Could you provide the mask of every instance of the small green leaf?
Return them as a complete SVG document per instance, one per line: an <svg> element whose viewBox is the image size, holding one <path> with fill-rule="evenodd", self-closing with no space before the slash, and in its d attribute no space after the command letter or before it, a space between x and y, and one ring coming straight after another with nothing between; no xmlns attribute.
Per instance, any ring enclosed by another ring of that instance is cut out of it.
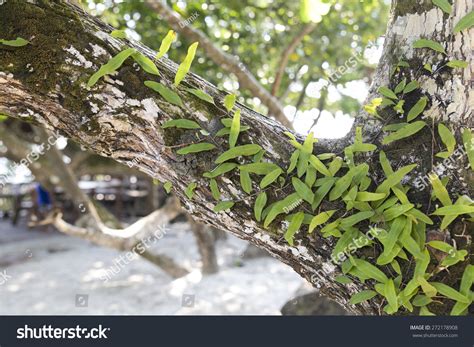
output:
<svg viewBox="0 0 474 347"><path fill-rule="evenodd" d="M162 126L163 129L170 128L174 127L184 129L201 129L200 125L196 122L191 120L185 119L174 119L164 123Z"/></svg>
<svg viewBox="0 0 474 347"><path fill-rule="evenodd" d="M428 48L436 51L441 53L445 53L445 50L443 46L439 43L432 40L424 39L420 39L416 41L415 41L413 45L413 48Z"/></svg>
<svg viewBox="0 0 474 347"><path fill-rule="evenodd" d="M219 212L227 210L233 207L235 203L232 201L221 201L223 202L219 202L213 209L214 212Z"/></svg>
<svg viewBox="0 0 474 347"><path fill-rule="evenodd" d="M352 296L349 303L355 305L360 303L371 299L377 295L377 294L375 291L371 290L364 290L362 291L357 293Z"/></svg>
<svg viewBox="0 0 474 347"><path fill-rule="evenodd" d="M17 39L12 40L8 40L0 39L0 43L7 46L16 47L21 47L26 45L30 43L29 41L24 39L20 37L15 38Z"/></svg>
<svg viewBox="0 0 474 347"><path fill-rule="evenodd" d="M416 121L418 122L411 123L407 125L399 130L385 137L382 142L385 145L389 144L395 141L403 139L411 136L415 134L421 130L426 126L426 122L422 121Z"/></svg>
<svg viewBox="0 0 474 347"><path fill-rule="evenodd" d="M428 63L427 63L423 65L423 68L428 71L432 73L433 73L432 65Z"/></svg>
<svg viewBox="0 0 474 347"><path fill-rule="evenodd" d="M439 215L446 216L468 214L474 213L474 206L462 205L450 205L452 206L447 206L439 208L434 212L433 211L433 215Z"/></svg>
<svg viewBox="0 0 474 347"><path fill-rule="evenodd" d="M236 101L236 95L232 94L229 94L225 96L224 101L224 105L228 112L230 112L234 106Z"/></svg>
<svg viewBox="0 0 474 347"><path fill-rule="evenodd" d="M321 173L326 176L331 176L331 174L329 170L326 167L316 156L312 155L309 158L309 162L315 169Z"/></svg>
<svg viewBox="0 0 474 347"><path fill-rule="evenodd" d="M199 89L197 89L187 88L186 90L200 99L209 103L214 104L214 100L213 99L210 95Z"/></svg>
<svg viewBox="0 0 474 347"><path fill-rule="evenodd" d="M234 114L231 125L230 129L229 138L229 147L232 148L234 147L237 141L240 131L241 123L240 125L240 120L241 110L237 109Z"/></svg>
<svg viewBox="0 0 474 347"><path fill-rule="evenodd" d="M110 34L111 36L115 38L126 39L127 37L126 31L124 30L113 30Z"/></svg>
<svg viewBox="0 0 474 347"><path fill-rule="evenodd" d="M433 187L433 191L435 196L444 206L448 206L452 205L452 202L448 192L445 187L439 179L437 175L433 173L429 175L429 178Z"/></svg>
<svg viewBox="0 0 474 347"><path fill-rule="evenodd" d="M432 301L433 300L429 297L425 295L416 295L413 301L413 305L417 307L420 307L425 306L431 303Z"/></svg>
<svg viewBox="0 0 474 347"><path fill-rule="evenodd" d="M425 109L427 104L428 98L426 97L421 97L417 102L410 110L407 117L408 122L410 122L418 117Z"/></svg>
<svg viewBox="0 0 474 347"><path fill-rule="evenodd" d="M262 149L260 145L254 144L249 144L245 145L234 147L221 154L215 161L215 163L219 164L232 159L236 158L240 156L250 156L255 154L261 150ZM253 164L248 164L251 165Z"/></svg>
<svg viewBox="0 0 474 347"><path fill-rule="evenodd" d="M183 148L177 151L177 154L182 155L190 154L193 153L197 153L205 151L209 151L217 147L213 144L209 143L202 142L204 143L193 144Z"/></svg>
<svg viewBox="0 0 474 347"><path fill-rule="evenodd" d="M106 64L102 65L98 71L91 76L87 84L89 88L96 84L98 80L106 75L114 73L117 69L119 69L126 59L137 51L133 48L129 48L122 51L110 59Z"/></svg>
<svg viewBox="0 0 474 347"><path fill-rule="evenodd" d="M292 216L290 223L287 230L284 235L285 240L292 246L294 245L294 236L296 233L300 228L303 222L304 218L304 212L298 212Z"/></svg>
<svg viewBox="0 0 474 347"><path fill-rule="evenodd" d="M439 157L446 158L452 155L454 152L456 145L456 140L454 136L448 127L441 123L439 123L438 126L438 132L444 145L446 146L447 150L443 156L440 152L436 155Z"/></svg>
<svg viewBox="0 0 474 347"><path fill-rule="evenodd" d="M261 192L257 197L254 207L254 212L256 220L260 222L261 221L262 211L265 206L267 202L267 196L265 192Z"/></svg>
<svg viewBox="0 0 474 347"><path fill-rule="evenodd" d="M203 175L204 177L209 178L214 178L221 175L226 173L234 169L239 165L235 163L222 163L224 164L220 165L210 172L205 172Z"/></svg>
<svg viewBox="0 0 474 347"><path fill-rule="evenodd" d="M163 185L163 186L165 190L168 194L171 192L172 187L172 183L168 181L167 183L166 181Z"/></svg>
<svg viewBox="0 0 474 347"><path fill-rule="evenodd" d="M405 87L403 91L404 95L405 94L409 93L418 88L419 88L419 83L415 80L410 82L405 86Z"/></svg>
<svg viewBox="0 0 474 347"><path fill-rule="evenodd" d="M195 182L193 182L189 184L185 190L185 195L190 199L192 199L194 195L194 190L197 186L197 183Z"/></svg>
<svg viewBox="0 0 474 347"><path fill-rule="evenodd" d="M379 86L378 92L382 95L388 98L396 100L398 99L397 95L390 89L388 87L382 86L380 88Z"/></svg>
<svg viewBox="0 0 474 347"><path fill-rule="evenodd" d="M403 91L406 85L406 78L403 78L401 82L395 87L394 92L396 94L398 94Z"/></svg>
<svg viewBox="0 0 474 347"><path fill-rule="evenodd" d="M296 168L298 161L300 153L300 151L299 150L295 150L291 156L290 159L290 164L288 168L287 173L290 173Z"/></svg>
<svg viewBox="0 0 474 347"><path fill-rule="evenodd" d="M176 36L176 34L173 30L169 30L167 34L163 40L162 41L160 46L159 51L156 56L156 59L158 59L164 56L168 51L170 47Z"/></svg>
<svg viewBox="0 0 474 347"><path fill-rule="evenodd" d="M168 102L180 107L184 106L183 105L182 101L178 94L162 84L154 81L145 81L144 84L148 87L157 92Z"/></svg>
<svg viewBox="0 0 474 347"><path fill-rule="evenodd" d="M310 233L314 232L313 231L316 227L325 223L329 220L336 211L337 210L329 210L331 211L326 211L319 214L312 218L312 219L309 226L308 232Z"/></svg>
<svg viewBox="0 0 474 347"><path fill-rule="evenodd" d="M283 213L289 209L290 207L295 206L298 202L302 201L296 193L293 193L288 196L282 200L275 203L268 213L265 219L264 224L264 228L268 227L271 222L279 215Z"/></svg>
<svg viewBox="0 0 474 347"><path fill-rule="evenodd" d="M198 42L196 42L189 46L186 57L185 58L178 68L175 78L174 85L178 86L182 80L183 80L190 69L193 60L198 46Z"/></svg>
<svg viewBox="0 0 474 347"><path fill-rule="evenodd" d="M362 211L364 212L359 212L346 218L342 219L340 224L343 229L346 229L361 222L362 221L370 218L376 213L373 211Z"/></svg>
<svg viewBox="0 0 474 347"><path fill-rule="evenodd" d="M350 284L354 282L348 277L343 275L339 275L334 278L336 282L343 284Z"/></svg>
<svg viewBox="0 0 474 347"><path fill-rule="evenodd" d="M301 198L310 204L313 203L314 197L314 195L311 190L306 184L296 177L292 177L292 184L299 197Z"/></svg>
<svg viewBox="0 0 474 347"><path fill-rule="evenodd" d="M392 279L389 279L385 284L385 296L388 302L389 307L390 305L391 312L397 312L399 307L398 302L397 296L394 283Z"/></svg>
<svg viewBox="0 0 474 347"><path fill-rule="evenodd" d="M268 186L278 179L278 178L282 173L283 171L279 168L276 169L269 173L261 180L260 184L260 188L262 188L262 189Z"/></svg>
<svg viewBox="0 0 474 347"><path fill-rule="evenodd" d="M474 136L471 130L467 128L465 128L462 133L462 136L463 144L466 150L470 165L472 171L473 169L474 171Z"/></svg>
<svg viewBox="0 0 474 347"><path fill-rule="evenodd" d="M240 182L243 190L249 195L252 189L252 181L248 172L244 171L240 171Z"/></svg>
<svg viewBox="0 0 474 347"><path fill-rule="evenodd" d="M452 8L450 4L447 0L432 0L433 4L440 8L443 11L449 15L452 11Z"/></svg>
<svg viewBox="0 0 474 347"><path fill-rule="evenodd" d="M266 175L275 170L279 168L276 164L264 162L258 162L260 163L255 163L247 164L239 166L239 169L242 170L259 175Z"/></svg>
<svg viewBox="0 0 474 347"><path fill-rule="evenodd" d="M471 12L459 20L459 21L455 26L453 30L454 33L457 33L464 30L474 26L474 11L471 11Z"/></svg>
<svg viewBox="0 0 474 347"><path fill-rule="evenodd" d="M462 294L454 289L443 283L437 282L431 282L430 284L437 289L437 291L446 297L453 300L464 303L470 304L471 300L466 296Z"/></svg>
<svg viewBox="0 0 474 347"><path fill-rule="evenodd" d="M452 68L467 68L469 64L467 63L469 62L458 60L451 60L445 65Z"/></svg>
<svg viewBox="0 0 474 347"><path fill-rule="evenodd" d="M354 263L354 266L358 268L360 270L369 278L375 279L377 281L381 283L386 283L388 280L387 276L380 270L377 267L366 261L361 259L353 259Z"/></svg>
<svg viewBox="0 0 474 347"><path fill-rule="evenodd" d="M134 52L136 53L132 54L132 58L138 63L145 72L155 75L160 75L160 74L154 62L150 59L141 53L139 52Z"/></svg>
<svg viewBox="0 0 474 347"><path fill-rule="evenodd" d="M217 182L215 179L211 179L210 183L210 187L212 195L215 200L219 200L221 195L220 191L218 187Z"/></svg>
<svg viewBox="0 0 474 347"><path fill-rule="evenodd" d="M356 198L357 201L368 202L373 201L377 201L385 198L387 194L385 193L378 193L362 192L358 192Z"/></svg>

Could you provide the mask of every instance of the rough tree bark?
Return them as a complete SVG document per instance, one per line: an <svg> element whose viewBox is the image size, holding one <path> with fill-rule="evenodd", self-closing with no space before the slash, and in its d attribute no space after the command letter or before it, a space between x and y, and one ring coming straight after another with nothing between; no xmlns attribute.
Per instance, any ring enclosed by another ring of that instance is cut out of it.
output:
<svg viewBox="0 0 474 347"><path fill-rule="evenodd" d="M324 295L328 296L355 314L381 314L380 301L374 300L355 306L349 304L349 297L367 287L357 281L347 286L335 282L333 278L341 272L331 261L330 254L335 242L319 235L302 233L297 234L294 246L290 246L281 238L285 228L284 222L268 231L251 218L254 196L249 197L241 190L237 174L227 174L218 182L222 195L237 202L231 212L216 214L212 209L214 204L207 181L202 178L202 172L212 170L216 152L184 156L175 155L174 146L191 141L182 130L165 131L159 126L170 119L181 118L194 119L213 136L220 127L219 118L226 114L222 104L225 93L193 74L188 74L177 90L185 105L181 108L171 105L143 85L143 80L152 79L127 60L116 75L107 77L89 91L85 85L89 77L125 44L152 58L155 52L137 43L113 38L108 34L113 29L87 15L80 9L64 3L41 1L31 5L20 1L8 1L1 6L0 32L8 38L20 36L32 41L27 48L0 50L0 113L39 124L50 129L56 129L99 154L124 163L133 162L143 172L162 181L171 182L184 207L200 221L225 230L266 250L317 286ZM474 67L462 70L443 70L433 78L420 72L423 64L435 55L429 50L412 48L413 41L421 37L435 39L445 45L449 56L472 62L473 42L471 29L451 36L453 25L474 7L470 0L454 0L452 17L448 17L427 1L394 0L383 56L375 77L370 97L374 96L379 85L392 85L398 81L389 78L389 70L402 58L416 68L412 70L431 100L426 115L434 124L441 119L455 130L473 126L472 111L473 93L470 87ZM420 166L403 183L411 186L416 175L423 175L431 170L433 133L427 128L415 137L382 147L382 123L361 113L355 125L364 125L364 134L385 151L394 166L416 163ZM242 114L242 123L251 127L242 137L245 143L256 143L264 148L268 159L283 167L287 167L292 149L281 125L239 104ZM450 193L472 193L472 175L465 169L466 157L456 163L457 179L448 186ZM315 144L314 153L341 153L353 140L354 130L344 138L333 141L320 141ZM160 82L170 87L178 66L166 58L155 61L161 74ZM411 201L420 203L424 212L430 209L430 193L426 190L421 193L414 191L409 194ZM214 98L217 106L203 102L185 91L185 87L202 89ZM375 155L364 159L371 167L373 180L379 184L384 178ZM271 201L287 196L291 189L269 191ZM198 183L193 200L188 199L184 192L190 182ZM214 138L221 151L225 150L226 141ZM394 115L382 114L385 121L390 122ZM430 151L420 152L424 146Z"/></svg>

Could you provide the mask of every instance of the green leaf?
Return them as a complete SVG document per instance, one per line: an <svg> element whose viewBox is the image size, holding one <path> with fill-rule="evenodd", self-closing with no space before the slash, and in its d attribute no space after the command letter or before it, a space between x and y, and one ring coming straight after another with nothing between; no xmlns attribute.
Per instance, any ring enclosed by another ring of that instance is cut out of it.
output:
<svg viewBox="0 0 474 347"><path fill-rule="evenodd" d="M262 189L268 186L278 179L278 178L282 173L283 171L279 168L276 169L269 173L264 177L260 183L260 188L262 188Z"/></svg>
<svg viewBox="0 0 474 347"><path fill-rule="evenodd" d="M318 207L329 192L333 186L335 182L332 178L323 183L318 189L315 194L315 199L311 206L313 211Z"/></svg>
<svg viewBox="0 0 474 347"><path fill-rule="evenodd" d="M353 295L350 300L350 304L351 304L355 305L360 303L371 299L377 295L377 294L375 291L371 290L364 290L360 292Z"/></svg>
<svg viewBox="0 0 474 347"><path fill-rule="evenodd" d="M387 222L392 220L400 216L413 209L414 205L410 203L408 204L397 205L393 207L386 210L383 214L385 222Z"/></svg>
<svg viewBox="0 0 474 347"><path fill-rule="evenodd" d="M218 187L217 182L215 179L211 179L210 183L210 187L212 195L215 200L219 200L221 195L220 191Z"/></svg>
<svg viewBox="0 0 474 347"><path fill-rule="evenodd" d="M434 240L427 243L427 244L433 248L437 249L448 254L454 250L455 250L454 247L446 243L446 242Z"/></svg>
<svg viewBox="0 0 474 347"><path fill-rule="evenodd" d="M186 196L190 199L192 199L194 195L194 190L197 186L197 183L195 182L193 182L189 184L185 190L185 192Z"/></svg>
<svg viewBox="0 0 474 347"><path fill-rule="evenodd" d="M310 233L314 232L313 231L316 227L325 223L331 218L336 211L337 210L329 210L331 211L326 211L319 214L312 218L311 222L310 223L308 232Z"/></svg>
<svg viewBox="0 0 474 347"><path fill-rule="evenodd" d="M200 99L209 103L214 104L214 100L213 99L210 95L199 89L197 89L187 88L186 90Z"/></svg>
<svg viewBox="0 0 474 347"><path fill-rule="evenodd" d="M190 154L193 153L197 153L214 149L217 147L213 144L209 143L202 142L204 143L193 144L183 148L177 151L177 154L182 155Z"/></svg>
<svg viewBox="0 0 474 347"><path fill-rule="evenodd" d="M377 281L381 283L386 283L388 280L387 276L380 270L377 267L366 261L361 259L353 259L354 262L354 266L357 268L369 278L375 279Z"/></svg>
<svg viewBox="0 0 474 347"><path fill-rule="evenodd" d="M240 131L240 117L241 113L240 109L239 109L235 111L230 129L229 138L229 147L232 148L234 147L237 141Z"/></svg>
<svg viewBox="0 0 474 347"><path fill-rule="evenodd" d="M332 177L335 176L342 166L343 163L343 159L340 157L336 157L329 165L328 169Z"/></svg>
<svg viewBox="0 0 474 347"><path fill-rule="evenodd" d="M311 190L306 184L296 177L292 177L292 184L299 197L301 198L310 204L312 204L314 199L314 195Z"/></svg>
<svg viewBox="0 0 474 347"><path fill-rule="evenodd" d="M169 182L165 182L163 185L163 186L165 190L169 195L170 191L171 193L172 183L168 181Z"/></svg>
<svg viewBox="0 0 474 347"><path fill-rule="evenodd" d="M156 59L158 59L164 56L168 51L172 43L176 37L176 33L172 30L169 30L167 34L163 40L162 41L160 46L159 51L156 56Z"/></svg>
<svg viewBox="0 0 474 347"><path fill-rule="evenodd" d="M466 127L463 131L462 136L463 143L466 150L470 165L472 171L473 169L474 171L474 138L473 134L471 130L467 128Z"/></svg>
<svg viewBox="0 0 474 347"><path fill-rule="evenodd" d="M259 175L266 175L271 172L279 168L276 164L264 162L258 162L260 163L255 163L247 164L239 166L239 169L242 170Z"/></svg>
<svg viewBox="0 0 474 347"><path fill-rule="evenodd" d="M397 312L399 307L398 302L397 296L394 283L392 279L389 279L385 284L385 296L388 302L389 307L390 305L391 312Z"/></svg>
<svg viewBox="0 0 474 347"><path fill-rule="evenodd" d="M385 198L387 194L385 193L378 193L362 192L358 192L356 198L357 201L367 202L372 201L378 201Z"/></svg>
<svg viewBox="0 0 474 347"><path fill-rule="evenodd" d="M452 11L452 8L450 4L447 0L432 0L433 4L440 8L443 11L449 15Z"/></svg>
<svg viewBox="0 0 474 347"><path fill-rule="evenodd" d="M115 38L126 39L127 37L126 31L124 30L113 30L110 34L111 36Z"/></svg>
<svg viewBox="0 0 474 347"><path fill-rule="evenodd" d="M433 300L429 297L425 295L416 295L413 301L413 305L417 307L420 307L425 306L431 303Z"/></svg>
<svg viewBox="0 0 474 347"><path fill-rule="evenodd" d="M390 189L400 183L403 178L416 167L417 167L417 164L413 164L411 165L405 166L401 168L395 172L391 175L389 175L385 181L376 189L376 193L389 193Z"/></svg>
<svg viewBox="0 0 474 347"><path fill-rule="evenodd" d="M452 216L456 215L456 216L464 214L469 214L474 213L474 206L462 205L450 205L452 206L447 206L439 208L434 212L433 211L433 215Z"/></svg>
<svg viewBox="0 0 474 347"><path fill-rule="evenodd" d="M426 97L421 97L417 102L410 110L407 117L408 122L410 122L418 117L425 109L427 104L428 98Z"/></svg>
<svg viewBox="0 0 474 347"><path fill-rule="evenodd" d="M221 154L215 161L215 163L219 164L232 159L236 158L240 156L250 156L255 154L261 150L262 149L260 145L254 144L249 144L245 145L234 147Z"/></svg>
<svg viewBox="0 0 474 347"><path fill-rule="evenodd" d="M300 228L303 222L304 218L304 212L300 212L295 214L294 214L291 219L290 223L287 230L284 235L285 240L292 246L294 245L294 236L296 233Z"/></svg>
<svg viewBox="0 0 474 347"><path fill-rule="evenodd" d="M440 136L442 141L446 147L447 148L447 152L443 152L444 154L440 153L436 154L436 156L444 158L446 158L452 155L455 149L456 145L456 140L454 136L447 126L441 123L439 123L438 126L438 132Z"/></svg>
<svg viewBox="0 0 474 347"><path fill-rule="evenodd" d="M454 33L457 33L464 30L474 26L474 11L471 11L471 12L459 20L459 21L455 26L453 30Z"/></svg>
<svg viewBox="0 0 474 347"><path fill-rule="evenodd" d="M467 68L469 64L467 63L469 62L458 60L451 60L445 65L452 68Z"/></svg>
<svg viewBox="0 0 474 347"><path fill-rule="evenodd" d="M240 171L240 182L243 190L249 195L252 189L252 181L248 172L244 171Z"/></svg>
<svg viewBox="0 0 474 347"><path fill-rule="evenodd" d="M393 250L406 224L406 217L398 217L392 224L390 230L387 235L383 238L380 239L384 247L383 253L378 257L377 262L378 265L385 265L391 262L395 258L396 254L393 254Z"/></svg>
<svg viewBox="0 0 474 347"><path fill-rule="evenodd" d="M430 284L437 289L437 291L446 297L450 299L464 303L470 304L471 300L466 296L462 294L454 289L443 283L437 282L431 282Z"/></svg>
<svg viewBox="0 0 474 347"><path fill-rule="evenodd" d="M220 165L210 172L205 172L203 175L204 177L209 178L214 178L221 175L226 173L234 169L239 165L235 163L222 163L224 164Z"/></svg>
<svg viewBox="0 0 474 347"><path fill-rule="evenodd" d="M334 278L336 282L343 284L350 284L354 282L348 277L343 275L339 275Z"/></svg>
<svg viewBox="0 0 474 347"><path fill-rule="evenodd" d="M319 172L326 176L332 176L331 173L326 167L316 156L312 155L309 158L309 163Z"/></svg>
<svg viewBox="0 0 474 347"><path fill-rule="evenodd" d="M0 43L7 46L16 47L21 47L26 45L30 43L29 41L24 39L20 37L15 38L17 39L11 40L0 39Z"/></svg>
<svg viewBox="0 0 474 347"><path fill-rule="evenodd" d="M452 205L452 202L448 192L445 187L439 179L437 175L433 173L431 173L430 175L429 173L429 178L433 187L433 192L436 197L444 206L448 206Z"/></svg>
<svg viewBox="0 0 474 347"><path fill-rule="evenodd" d="M162 84L154 81L145 81L144 84L151 89L157 92L168 102L177 106L182 107L183 105L182 101L178 94Z"/></svg>
<svg viewBox="0 0 474 347"><path fill-rule="evenodd" d="M106 64L102 65L98 71L91 76L87 84L89 88L96 84L98 80L108 74L112 74L118 69L119 69L126 59L137 51L133 48L129 48L122 51L110 59Z"/></svg>
<svg viewBox="0 0 474 347"><path fill-rule="evenodd" d="M175 87L176 85L177 87L184 78L190 69L193 60L198 46L198 42L196 42L189 46L186 57L185 58L178 68L175 78L174 83Z"/></svg>
<svg viewBox="0 0 474 347"><path fill-rule="evenodd" d="M427 63L425 64L424 64L423 68L428 71L432 73L433 73L433 70L431 64Z"/></svg>
<svg viewBox="0 0 474 347"><path fill-rule="evenodd" d="M229 94L225 96L224 101L224 105L227 111L230 112L234 106L236 101L236 95L232 94Z"/></svg>
<svg viewBox="0 0 474 347"><path fill-rule="evenodd" d="M296 168L298 161L300 153L300 150L295 150L291 156L290 160L290 164L288 168L287 173L290 173Z"/></svg>
<svg viewBox="0 0 474 347"><path fill-rule="evenodd" d="M398 94L403 91L406 85L406 78L403 78L401 82L395 87L394 92L396 94Z"/></svg>
<svg viewBox="0 0 474 347"><path fill-rule="evenodd" d="M411 136L415 134L421 130L427 125L424 121L418 121L407 125L399 130L385 137L382 142L385 145L389 144L395 141L403 139Z"/></svg>
<svg viewBox="0 0 474 347"><path fill-rule="evenodd" d="M373 211L362 211L364 212L359 212L351 216L347 217L343 219L342 220L340 224L342 228L346 229L361 222L362 221L370 218L376 213Z"/></svg>
<svg viewBox="0 0 474 347"><path fill-rule="evenodd" d="M221 201L223 202L219 202L213 209L214 212L219 212L227 210L233 207L235 203L232 201Z"/></svg>
<svg viewBox="0 0 474 347"><path fill-rule="evenodd" d="M141 53L140 52L136 52L132 54L132 58L138 63L145 72L155 75L160 75L160 74L154 62L150 59Z"/></svg>
<svg viewBox="0 0 474 347"><path fill-rule="evenodd" d="M398 99L397 95L390 89L388 87L382 86L380 88L379 86L378 92L382 95L388 98L396 100Z"/></svg>
<svg viewBox="0 0 474 347"><path fill-rule="evenodd" d="M441 53L445 53L445 50L443 46L439 43L432 40L424 39L420 39L416 41L415 41L413 45L413 48L428 48L436 51Z"/></svg>
<svg viewBox="0 0 474 347"><path fill-rule="evenodd" d="M409 82L405 87L403 91L404 95L405 94L409 93L420 87L418 81L414 80L414 81Z"/></svg>
<svg viewBox="0 0 474 347"><path fill-rule="evenodd" d="M284 213L284 212L289 210L289 208L296 205L301 200L297 194L293 193L288 196L282 200L275 203L268 213L266 217L264 222L264 226L265 228L280 214Z"/></svg>
<svg viewBox="0 0 474 347"><path fill-rule="evenodd" d="M185 119L174 119L164 123L162 126L163 129L170 128L174 127L184 129L201 129L200 125L196 122L191 120Z"/></svg>
<svg viewBox="0 0 474 347"><path fill-rule="evenodd" d="M262 211L265 206L267 202L267 195L265 192L261 192L257 197L254 207L254 212L256 220L260 222L261 221Z"/></svg>

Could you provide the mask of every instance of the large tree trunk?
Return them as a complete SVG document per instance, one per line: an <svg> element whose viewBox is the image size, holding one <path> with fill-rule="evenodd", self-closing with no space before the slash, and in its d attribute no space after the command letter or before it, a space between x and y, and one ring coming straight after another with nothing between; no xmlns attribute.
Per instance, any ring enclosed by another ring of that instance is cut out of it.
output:
<svg viewBox="0 0 474 347"><path fill-rule="evenodd" d="M214 169L215 151L196 155L178 156L174 147L192 141L187 132L162 129L160 125L171 119L180 118L194 119L213 136L220 127L219 118L227 114L221 103L226 94L195 75L190 73L177 89L184 104L183 109L169 104L142 83L153 78L127 61L114 76L106 77L90 90L86 86L87 79L126 43L153 59L154 52L138 43L112 38L109 34L112 29L74 6L63 3L40 1L36 4L10 0L0 6L1 14L0 31L7 38L20 36L32 41L31 45L17 49L0 48L0 112L56 130L98 153L124 163L132 163L143 172L162 181L171 182L184 207L202 222L230 232L263 248L317 286L325 294L355 314L381 314L380 301L374 300L355 306L348 303L351 295L368 287L358 282L344 286L333 279L341 271L330 259L335 240L323 238L317 233L310 234L299 232L292 247L282 240L285 224L279 223L269 231L251 217L255 196L246 195L240 187L238 174L229 173L219 180L219 187L224 197L239 201L229 213L215 213L212 209L215 204L210 192L208 180L202 177L203 172ZM471 30L451 35L453 24L474 8L470 0L454 0L454 14L449 18L426 1L394 1L382 60L376 75L371 97L379 85L395 85L401 78L401 74L389 79L389 70L401 59L411 64L409 80L417 78L430 98L429 111L424 114L431 117L433 125L441 119L452 126L458 136L460 127L473 126L472 112L473 92L469 88L473 67L462 70L441 70L434 79L422 74L422 65L435 55L427 49L412 49L411 42L420 37L435 39L445 45L449 56L472 62L473 39ZM415 137L387 146L381 146L383 123L362 113L355 123L364 125L364 134L386 151L393 165L420 164L415 174L422 175L431 170L433 162L431 150L434 137L427 127ZM259 144L266 152L266 158L282 167L287 167L293 148L289 143L283 126L239 104L243 123L251 128L240 137L246 142ZM458 179L448 185L451 193L472 193L472 179L464 158L456 163ZM320 141L315 144L314 153L343 153L344 148L353 143L353 130L347 137L333 141ZM155 62L161 74L160 82L170 87L178 66L163 57ZM421 195L415 191L409 194L410 200L421 203L423 212L431 212L429 192L425 190ZM199 88L213 97L217 106L205 102L186 92L185 87ZM372 172L371 177L379 184L384 178L375 155L368 160ZM269 191L270 201L280 200L293 191L286 185L285 189ZM190 182L198 183L193 199L187 198L184 192ZM221 153L228 147L225 139L213 138ZM395 115L383 114L385 121L389 122ZM413 185L414 175L403 184ZM425 146L429 151L420 151Z"/></svg>

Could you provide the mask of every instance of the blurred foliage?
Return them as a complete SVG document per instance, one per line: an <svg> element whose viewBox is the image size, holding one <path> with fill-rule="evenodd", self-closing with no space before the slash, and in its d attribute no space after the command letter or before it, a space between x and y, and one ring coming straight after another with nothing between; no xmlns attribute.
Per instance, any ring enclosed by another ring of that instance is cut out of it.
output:
<svg viewBox="0 0 474 347"><path fill-rule="evenodd" d="M185 19L189 19L192 26L202 31L217 45L227 52L236 55L254 75L264 87L270 90L283 52L297 33L301 31L305 24L300 21L300 1L274 0L194 0L184 1L168 0L168 4ZM376 41L385 31L389 8L388 0L381 1L373 0L341 0L333 4L328 14L324 15L311 34L307 35L291 56L278 95L283 105L296 105L304 85L312 81L324 84L330 74L354 56L361 56L371 41ZM99 0L84 0L84 7L118 29L128 28L127 32L147 45L157 50L170 27L141 1ZM237 80L219 67L200 50L191 70L221 88L235 92L238 88ZM337 110L353 114L360 108L360 102L348 95L341 93L341 97L324 100L325 109L333 113ZM336 83L341 84L356 80L363 80L368 83L373 67L363 57L350 72L342 76ZM168 54L170 58L179 63L184 57L189 43L183 35L179 35ZM305 97L299 109L307 110L318 106L320 93L316 91ZM247 91L239 90L240 94L250 106L261 110L258 103Z"/></svg>

